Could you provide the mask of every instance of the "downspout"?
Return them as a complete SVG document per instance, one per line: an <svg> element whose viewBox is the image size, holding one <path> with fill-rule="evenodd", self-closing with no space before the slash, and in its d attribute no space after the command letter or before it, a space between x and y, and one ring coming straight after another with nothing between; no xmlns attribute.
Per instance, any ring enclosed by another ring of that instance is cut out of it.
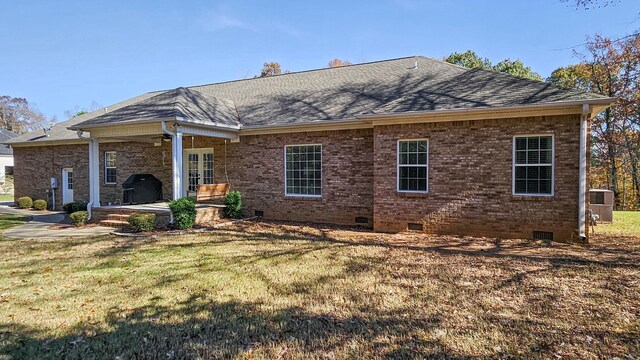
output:
<svg viewBox="0 0 640 360"><path fill-rule="evenodd" d="M578 199L578 221L579 239L582 241L586 241L586 192L587 176L586 172L587 166L586 162L587 156L587 123L589 116L589 104L583 104L582 112L580 120L579 159L579 179L578 186L579 184Z"/></svg>
<svg viewBox="0 0 640 360"><path fill-rule="evenodd" d="M84 136L82 130L77 130L77 134L78 138L89 141L89 178L91 179L92 170L93 148L92 144L95 140ZM87 209L88 217L87 221L92 219L92 213L93 201L94 195L91 190L92 188L91 180L90 179L89 190L90 196L90 200L87 204Z"/></svg>

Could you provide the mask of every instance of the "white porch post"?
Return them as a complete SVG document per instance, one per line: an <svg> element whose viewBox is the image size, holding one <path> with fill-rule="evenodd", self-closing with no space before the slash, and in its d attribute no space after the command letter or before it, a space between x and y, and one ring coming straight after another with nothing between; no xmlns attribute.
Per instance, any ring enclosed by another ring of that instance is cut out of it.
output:
<svg viewBox="0 0 640 360"><path fill-rule="evenodd" d="M99 143L97 139L90 139L89 144L89 189L90 201L94 209L100 207L100 187L99 172L100 168L99 163Z"/></svg>
<svg viewBox="0 0 640 360"><path fill-rule="evenodd" d="M587 176L586 172L587 164L586 156L587 152L587 134L588 136L587 122L589 115L589 105L584 103L582 114L580 121L579 152L579 177L578 184L579 188L578 195L578 234L581 239L585 239L586 235L586 198Z"/></svg>
<svg viewBox="0 0 640 360"><path fill-rule="evenodd" d="M182 155L183 151L182 136L183 135L182 128L178 126L172 140L172 147L173 179L173 200L177 200L181 198L183 190L182 187L182 174L183 162Z"/></svg>

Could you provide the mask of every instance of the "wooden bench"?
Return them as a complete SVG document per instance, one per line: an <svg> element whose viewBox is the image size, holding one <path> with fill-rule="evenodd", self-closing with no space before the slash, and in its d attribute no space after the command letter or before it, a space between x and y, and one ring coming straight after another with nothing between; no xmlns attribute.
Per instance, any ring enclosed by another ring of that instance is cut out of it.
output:
<svg viewBox="0 0 640 360"><path fill-rule="evenodd" d="M196 203L211 202L215 200L219 200L225 197L229 191L229 183L220 183L218 184L205 184L199 185L197 190L196 197Z"/></svg>

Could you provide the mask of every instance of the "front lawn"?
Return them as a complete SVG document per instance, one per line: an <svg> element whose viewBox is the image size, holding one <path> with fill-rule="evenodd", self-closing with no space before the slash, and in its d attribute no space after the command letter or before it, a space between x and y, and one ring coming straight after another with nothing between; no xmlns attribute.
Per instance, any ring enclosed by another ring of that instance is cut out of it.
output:
<svg viewBox="0 0 640 360"><path fill-rule="evenodd" d="M0 241L0 353L16 359L46 358L163 359L198 358L421 358L428 357L581 358L640 357L640 241L629 238L611 240L598 234L587 247L517 241L428 236L419 234L385 235L328 227L313 228L269 223L251 223L226 231L200 235L161 238L156 240L108 238L56 241L44 240Z"/></svg>

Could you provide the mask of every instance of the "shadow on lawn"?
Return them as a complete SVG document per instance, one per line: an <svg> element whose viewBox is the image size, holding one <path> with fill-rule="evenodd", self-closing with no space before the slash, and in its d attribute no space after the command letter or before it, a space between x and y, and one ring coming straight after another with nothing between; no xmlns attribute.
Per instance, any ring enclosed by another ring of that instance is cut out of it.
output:
<svg viewBox="0 0 640 360"><path fill-rule="evenodd" d="M335 245L348 246L377 246L395 249L429 252L435 252L441 255L462 255L492 258L520 259L551 264L553 267L574 266L587 266L591 265L622 268L640 269L640 252L631 250L608 248L604 246L585 246L577 248L569 248L560 243L553 243L544 248L551 250L546 254L527 253L527 250L534 250L542 247L538 244L532 241L513 242L507 243L499 239L490 239L493 246L484 248L478 247L478 239L471 239L454 236L447 236L448 241L442 241L432 240L428 237L406 240L398 242L391 239L392 234L377 234L366 230L356 229L351 231L364 235L359 239L343 239L332 234L332 230L319 229L318 233L302 230L295 231L288 230L282 234L275 234L268 232L242 232L228 231L234 233L240 234L248 240L268 239L290 241L302 240L307 241L324 241ZM595 259L599 256L604 259Z"/></svg>
<svg viewBox="0 0 640 360"><path fill-rule="evenodd" d="M205 296L194 295L170 308L153 304L130 311L113 309L107 318L107 323L113 330L101 333L93 331L88 327L75 330L76 335L56 338L43 338L34 331L13 325L0 327L0 354L6 354L15 359L48 358L160 358L164 359L203 358L231 358L243 353L257 352L264 357L270 358L284 356L289 352L299 354L324 354L330 357L333 351L340 351L339 357L377 354L393 358L421 357L428 356L444 358L457 357L447 351L441 343L428 341L416 335L416 329L429 331L441 322L437 317L408 317L392 313L372 313L366 317L350 317L341 319L329 314L310 314L299 308L288 308L274 311L261 309L260 304L232 302L220 303L204 301Z"/></svg>

